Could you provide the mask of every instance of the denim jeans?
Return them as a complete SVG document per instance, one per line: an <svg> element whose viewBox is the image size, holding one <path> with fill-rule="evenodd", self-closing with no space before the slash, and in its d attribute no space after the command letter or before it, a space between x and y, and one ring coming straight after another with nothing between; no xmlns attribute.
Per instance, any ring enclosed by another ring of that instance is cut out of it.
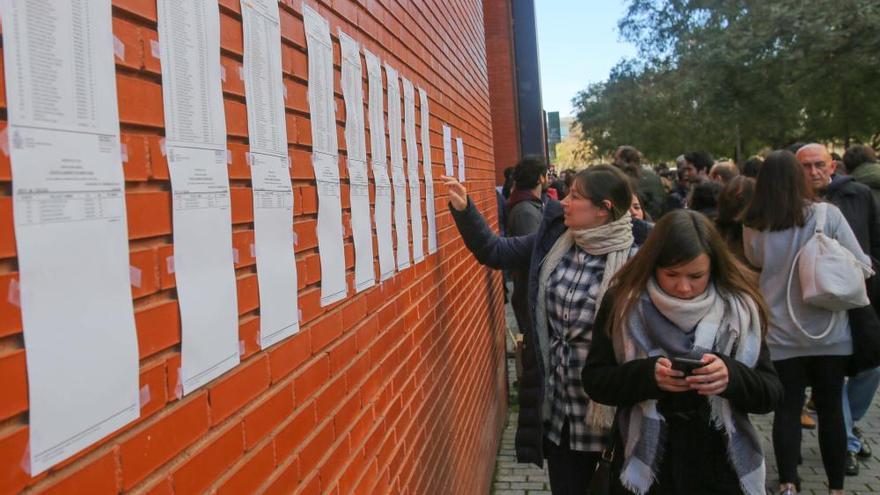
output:
<svg viewBox="0 0 880 495"><path fill-rule="evenodd" d="M852 431L854 424L866 414L880 382L880 367L875 369L867 370L849 379L843 389L843 410L847 436L847 451L852 452L857 452L862 449L860 440L854 436Z"/></svg>

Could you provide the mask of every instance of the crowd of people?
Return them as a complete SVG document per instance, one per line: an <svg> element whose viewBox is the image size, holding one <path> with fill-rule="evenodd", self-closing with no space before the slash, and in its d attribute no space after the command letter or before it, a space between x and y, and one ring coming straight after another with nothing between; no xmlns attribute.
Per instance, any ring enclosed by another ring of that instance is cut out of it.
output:
<svg viewBox="0 0 880 495"><path fill-rule="evenodd" d="M511 301L524 342L516 444L517 460L547 466L553 494L617 493L622 494L765 494L768 486L763 448L748 415L774 413L772 439L779 484L770 491L790 495L800 492L801 428L817 427L810 414L817 416L820 451L830 494L843 494L845 476L858 474L860 459L871 458L871 449L858 428L880 383L879 363L861 335L880 335L880 296L874 271L880 258L880 168L872 148L856 144L837 157L822 144L800 144L740 163L713 160L708 153L697 151L679 156L674 170L663 164L646 167L636 147L620 146L612 163L551 175L543 158L527 157L505 172L505 184L497 189L500 235L493 230L455 177L443 177L455 223L468 249L481 264L508 272L513 285Z"/></svg>

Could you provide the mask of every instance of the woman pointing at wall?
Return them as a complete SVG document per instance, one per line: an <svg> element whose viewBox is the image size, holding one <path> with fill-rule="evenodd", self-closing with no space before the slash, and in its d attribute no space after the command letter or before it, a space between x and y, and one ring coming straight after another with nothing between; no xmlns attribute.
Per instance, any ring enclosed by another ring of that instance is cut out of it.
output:
<svg viewBox="0 0 880 495"><path fill-rule="evenodd" d="M496 269L529 268L529 304L534 330L524 335L523 374L520 386L520 410L516 441L517 461L542 465L546 457L553 495L586 493L592 473L608 439L613 411L590 401L581 384L581 372L589 351L595 314L611 278L637 250L647 235L648 227L644 222L632 220L629 212L633 192L627 177L611 166L594 166L578 173L574 179L570 194L560 202L551 200L545 207L543 220L537 232L528 236L504 238L495 235L468 196L465 187L452 177L441 177L449 193L452 215L466 245L480 263Z"/></svg>

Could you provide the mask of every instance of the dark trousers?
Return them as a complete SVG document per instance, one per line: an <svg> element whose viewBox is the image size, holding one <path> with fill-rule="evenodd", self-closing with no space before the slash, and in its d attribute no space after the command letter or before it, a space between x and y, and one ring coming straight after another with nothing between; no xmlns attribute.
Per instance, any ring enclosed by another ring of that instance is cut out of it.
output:
<svg viewBox="0 0 880 495"><path fill-rule="evenodd" d="M551 491L553 495L587 495L594 471L602 453L596 452L586 452L574 451L569 448L570 440L569 434L570 430L567 420L562 428L560 446L544 438L544 453L547 460Z"/></svg>
<svg viewBox="0 0 880 495"><path fill-rule="evenodd" d="M801 440L800 418L805 398L805 387L811 386L818 419L818 432L821 455L830 489L843 489L847 440L842 409L842 393L848 356L809 356L773 361L784 388L784 400L775 412L772 435L780 483L799 483L797 468L800 456Z"/></svg>

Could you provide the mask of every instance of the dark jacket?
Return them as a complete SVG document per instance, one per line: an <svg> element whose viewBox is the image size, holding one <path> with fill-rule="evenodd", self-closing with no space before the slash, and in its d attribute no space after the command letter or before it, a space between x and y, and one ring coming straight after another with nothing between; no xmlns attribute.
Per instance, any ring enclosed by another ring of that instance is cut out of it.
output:
<svg viewBox="0 0 880 495"><path fill-rule="evenodd" d="M869 187L856 181L852 176L835 175L830 184L822 193L822 197L838 207L849 224L863 251L872 258L875 271L880 270L880 215L877 204ZM880 310L880 277L875 275L869 282L869 295L876 310Z"/></svg>
<svg viewBox="0 0 880 495"><path fill-rule="evenodd" d="M741 493L739 482L728 460L725 435L712 426L707 400L694 392L674 393L663 391L657 385L654 372L657 357L638 359L621 364L617 361L608 331L612 324L611 307L615 299L613 292L608 292L596 316L591 347L582 375L584 389L591 399L603 404L615 406L630 406L646 400L658 400L658 409L667 419L668 430L665 440L665 454L655 483L648 494L675 493L708 493L711 486L712 493ZM752 414L765 414L773 411L783 397L783 388L772 364L766 343L762 345L756 368L750 368L729 356L719 355L728 368L729 384L721 396L729 400L733 408ZM612 472L612 480L619 479L623 455L615 455ZM686 404L690 414L675 414L682 404ZM618 484L614 493L629 493ZM618 448L623 442L619 437L616 440Z"/></svg>
<svg viewBox="0 0 880 495"><path fill-rule="evenodd" d="M880 204L880 163L872 162L860 164L850 175L857 181L869 187L876 201Z"/></svg>
<svg viewBox="0 0 880 495"><path fill-rule="evenodd" d="M529 191L523 191L515 190L511 195L507 203L507 217L506 236L514 237L532 234L537 231L543 218L543 212L544 202ZM529 274L528 265L524 264L520 267L510 270L510 278L513 284L513 289L510 301L513 309L518 328L524 334L532 330L528 301L528 282Z"/></svg>
<svg viewBox="0 0 880 495"><path fill-rule="evenodd" d="M531 191L514 191L506 204L506 231L508 236L513 237L531 234L535 232L540 224L543 217L543 203L541 198L533 195Z"/></svg>
<svg viewBox="0 0 880 495"><path fill-rule="evenodd" d="M643 207L654 220L658 220L664 211L667 200L667 192L659 176L651 170L643 169L640 172L640 176L636 182L637 195L638 195Z"/></svg>
<svg viewBox="0 0 880 495"><path fill-rule="evenodd" d="M533 330L535 327L535 307L538 295L538 277L541 263L561 234L566 230L561 203L552 199L545 204L543 219L536 233L526 236L502 238L495 235L489 228L482 216L469 198L467 208L460 212L450 207L450 211L465 244L481 264L497 269L505 269L528 266L528 302ZM518 462L531 462L543 467L543 420L541 416L544 393L545 372L537 337L532 330L524 333L523 370L519 388L520 411L515 443ZM633 224L634 243L641 245L646 239L649 229L646 223L637 220Z"/></svg>

